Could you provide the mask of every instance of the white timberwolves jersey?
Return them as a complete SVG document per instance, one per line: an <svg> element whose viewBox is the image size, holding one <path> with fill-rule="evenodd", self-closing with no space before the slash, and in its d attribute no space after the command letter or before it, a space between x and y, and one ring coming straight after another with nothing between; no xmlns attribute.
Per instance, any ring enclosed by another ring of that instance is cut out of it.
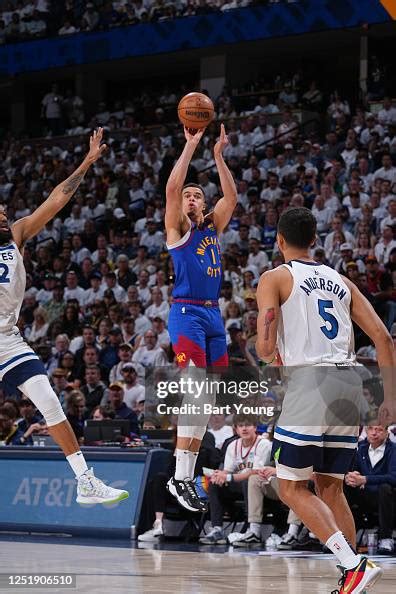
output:
<svg viewBox="0 0 396 594"><path fill-rule="evenodd" d="M17 323L24 296L26 284L26 274L22 256L16 244L13 242L6 246L0 246L0 333L6 334L12 332L13 328Z"/></svg>
<svg viewBox="0 0 396 594"><path fill-rule="evenodd" d="M293 286L291 294L287 300L281 307L281 317L278 329L278 347L284 366L314 365L355 362L352 323L350 313L351 295L349 289L338 272L325 265L294 260L287 264L283 265L293 277Z"/></svg>

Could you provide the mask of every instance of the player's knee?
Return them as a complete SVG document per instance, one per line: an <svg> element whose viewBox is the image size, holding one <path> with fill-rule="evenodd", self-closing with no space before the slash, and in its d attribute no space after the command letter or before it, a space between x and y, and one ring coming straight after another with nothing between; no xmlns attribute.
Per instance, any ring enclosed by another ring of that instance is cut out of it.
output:
<svg viewBox="0 0 396 594"><path fill-rule="evenodd" d="M343 481L329 476L317 474L315 476L315 491L318 497L325 502L331 502L338 499L343 492Z"/></svg>
<svg viewBox="0 0 396 594"><path fill-rule="evenodd" d="M294 481L282 479L279 482L279 497L285 504L290 506L290 504L294 501L302 487L300 481Z"/></svg>
<svg viewBox="0 0 396 594"><path fill-rule="evenodd" d="M41 376L34 376L19 386L19 389L32 401L43 416L48 426L56 425L66 420L66 417L57 396L51 386L47 377L43 375Z"/></svg>

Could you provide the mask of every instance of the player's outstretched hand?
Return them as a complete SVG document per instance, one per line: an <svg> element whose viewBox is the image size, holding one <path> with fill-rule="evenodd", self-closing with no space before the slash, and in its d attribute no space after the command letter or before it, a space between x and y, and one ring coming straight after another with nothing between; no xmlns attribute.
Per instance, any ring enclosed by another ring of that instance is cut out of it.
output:
<svg viewBox="0 0 396 594"><path fill-rule="evenodd" d="M103 136L103 128L99 127L93 133L90 138L90 148L88 153L87 158L92 164L99 159L107 149L107 144L101 144Z"/></svg>
<svg viewBox="0 0 396 594"><path fill-rule="evenodd" d="M215 157L222 155L224 149L228 144L229 142L227 134L226 135L224 124L221 124L220 136L214 147L214 153Z"/></svg>
<svg viewBox="0 0 396 594"><path fill-rule="evenodd" d="M198 145L205 131L205 128L198 130L193 129L185 127L184 128L184 132L187 143L189 143L196 146Z"/></svg>

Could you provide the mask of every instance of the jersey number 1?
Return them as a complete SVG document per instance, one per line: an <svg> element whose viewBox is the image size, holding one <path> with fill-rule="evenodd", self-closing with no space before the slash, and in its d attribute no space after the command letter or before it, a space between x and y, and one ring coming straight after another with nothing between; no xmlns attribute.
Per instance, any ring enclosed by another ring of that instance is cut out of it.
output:
<svg viewBox="0 0 396 594"><path fill-rule="evenodd" d="M327 311L325 310L334 308L333 300L324 300L318 299L318 306L319 314L325 322L327 322L330 326L325 325L320 327L321 330L328 339L333 340L337 336L339 328L338 322L335 316Z"/></svg>
<svg viewBox="0 0 396 594"><path fill-rule="evenodd" d="M3 284L10 283L10 279L8 275L9 273L9 267L6 265L2 263L0 263L0 284Z"/></svg>

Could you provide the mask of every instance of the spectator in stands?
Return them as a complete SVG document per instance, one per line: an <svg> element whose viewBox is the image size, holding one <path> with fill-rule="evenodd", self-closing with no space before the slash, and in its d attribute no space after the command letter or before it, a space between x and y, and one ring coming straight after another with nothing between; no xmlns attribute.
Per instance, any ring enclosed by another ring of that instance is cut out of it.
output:
<svg viewBox="0 0 396 594"><path fill-rule="evenodd" d="M229 425L226 424L226 418L224 414L212 414L209 421L208 426L208 432L212 433L215 439L215 444L216 448L221 449L225 440L233 436L234 434L233 428Z"/></svg>
<svg viewBox="0 0 396 594"><path fill-rule="evenodd" d="M60 135L62 132L62 113L61 109L62 101L62 97L58 91L58 86L55 82L51 87L51 91L45 95L42 101L42 116L46 121L50 133L54 136Z"/></svg>
<svg viewBox="0 0 396 594"><path fill-rule="evenodd" d="M95 407L102 403L106 386L101 380L100 368L95 365L86 366L85 373L85 384L81 387L81 392L85 398L84 400L85 412L85 418L89 417L94 407Z"/></svg>
<svg viewBox="0 0 396 594"><path fill-rule="evenodd" d="M250 476L257 473L259 468L264 466L263 461L268 457L271 447L270 442L256 435L256 420L245 415L234 415L234 428L239 438L230 442L226 449L223 470L215 470L211 476L208 495L212 528L208 534L200 538L200 543L212 545L217 544L226 544L227 540L222 528L223 524L224 506L226 501L233 501L237 499L244 499L246 505L248 480Z"/></svg>
<svg viewBox="0 0 396 594"><path fill-rule="evenodd" d="M121 369L122 383L124 391L124 401L128 407L136 412L138 402L141 397L145 398L145 389L143 385L139 384L138 377L136 370L132 362L127 362L123 364Z"/></svg>
<svg viewBox="0 0 396 594"><path fill-rule="evenodd" d="M42 424L43 416L37 410L33 403L25 397L24 397L19 400L19 407L22 418L17 424L17 432L12 441L12 445L33 445L33 440L32 435L36 433L41 433L46 426L45 422Z"/></svg>
<svg viewBox="0 0 396 594"><path fill-rule="evenodd" d="M144 333L144 343L140 345L134 353L132 359L132 363L138 363L144 367L156 367L169 365L163 349L158 344L158 338L156 332L149 330Z"/></svg>
<svg viewBox="0 0 396 594"><path fill-rule="evenodd" d="M77 390L72 390L68 396L67 403L67 412L66 416L74 432L79 443L82 443L84 435L84 423L86 402L85 401L84 395L81 391Z"/></svg>
<svg viewBox="0 0 396 594"><path fill-rule="evenodd" d="M111 408L115 414L115 418L125 419L129 420L130 424L130 432L139 436L140 432L136 413L127 406L124 401L124 390L122 385L118 383L113 383L109 385L108 396L109 404Z"/></svg>
<svg viewBox="0 0 396 594"><path fill-rule="evenodd" d="M396 493L396 445L389 440L389 434L386 428L375 425L366 426L367 440L359 444L358 451L353 470L346 475L345 482L348 487L347 495L350 502L359 506L360 509L378 512L379 516L379 538L378 553L388 555L394 553L394 545L392 535L394 520Z"/></svg>
<svg viewBox="0 0 396 594"><path fill-rule="evenodd" d="M47 321L47 314L46 310L42 307L37 307L34 312L34 319L29 336L29 342L33 344L45 339L48 331L49 325Z"/></svg>
<svg viewBox="0 0 396 594"><path fill-rule="evenodd" d="M17 432L16 419L15 412L3 404L0 408L0 442L4 445L12 445L14 439Z"/></svg>

